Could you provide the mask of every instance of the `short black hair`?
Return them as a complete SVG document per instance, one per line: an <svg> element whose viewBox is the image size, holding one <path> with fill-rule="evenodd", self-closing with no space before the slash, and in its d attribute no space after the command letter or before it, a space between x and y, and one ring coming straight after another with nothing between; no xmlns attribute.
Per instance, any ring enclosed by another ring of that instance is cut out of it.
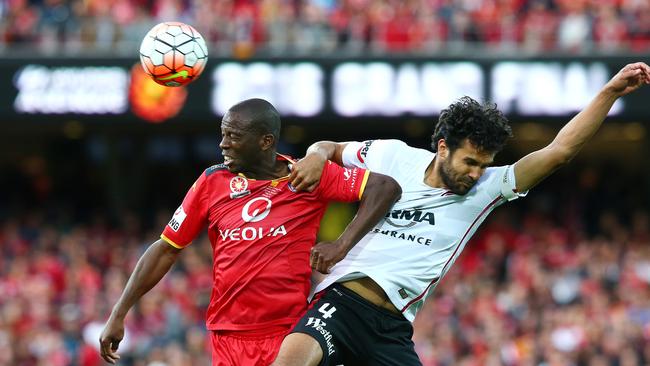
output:
<svg viewBox="0 0 650 366"><path fill-rule="evenodd" d="M280 115L276 108L269 102L263 99L257 98L253 98L242 101L236 104L229 109L229 112L243 114L248 120L249 126L262 134L272 134L277 142L279 138L281 126L281 122Z"/></svg>
<svg viewBox="0 0 650 366"><path fill-rule="evenodd" d="M508 138L513 135L507 119L494 103L481 104L468 96L464 96L447 108L442 110L439 119L432 136L432 150L436 153L438 141L443 138L452 152L459 147L463 140L467 138L473 144L483 151L497 153L503 148Z"/></svg>

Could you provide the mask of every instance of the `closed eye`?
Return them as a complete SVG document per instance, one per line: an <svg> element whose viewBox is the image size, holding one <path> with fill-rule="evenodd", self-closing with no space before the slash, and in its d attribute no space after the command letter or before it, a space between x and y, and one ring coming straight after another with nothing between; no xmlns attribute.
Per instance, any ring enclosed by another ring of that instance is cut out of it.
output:
<svg viewBox="0 0 650 366"><path fill-rule="evenodd" d="M470 158L465 158L464 161L467 165L472 166L477 166L481 168L481 169L485 169L491 165L492 163L493 162L486 163L482 163L482 164L478 161L474 159Z"/></svg>
<svg viewBox="0 0 650 366"><path fill-rule="evenodd" d="M221 134L222 138L225 137L227 137L232 140L241 138L241 135L238 133L230 132L226 131L222 131Z"/></svg>

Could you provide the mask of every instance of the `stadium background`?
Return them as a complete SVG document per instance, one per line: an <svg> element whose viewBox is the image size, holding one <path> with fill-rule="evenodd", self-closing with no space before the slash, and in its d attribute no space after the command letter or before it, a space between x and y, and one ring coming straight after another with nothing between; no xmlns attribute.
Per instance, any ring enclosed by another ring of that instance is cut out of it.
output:
<svg viewBox="0 0 650 366"><path fill-rule="evenodd" d="M425 149L439 109L464 94L497 102L511 118L515 136L496 163L508 163L550 141L562 125L627 61L647 61L650 53L650 3L646 0L408 0L301 0L223 1L137 0L4 0L0 6L0 365L101 365L95 346L101 327L141 252L155 239L200 171L218 161L218 126L223 109L246 97L261 96L276 104L284 116L281 151L300 157L309 143L322 139L398 138ZM488 219L417 319L414 338L424 365L642 365L650 362L650 250L648 105L649 87L619 103L597 136L573 162L535 188L527 198L500 208ZM208 360L203 313L209 297L211 258L209 244L204 237L184 252L174 270L132 310L127 323L129 338L122 343L122 365L207 365ZM209 42L210 58L203 76L184 91L154 88L138 75L137 46L145 33L156 22L175 19L193 24ZM322 224L321 239L335 238L354 212L354 207L333 204Z"/></svg>

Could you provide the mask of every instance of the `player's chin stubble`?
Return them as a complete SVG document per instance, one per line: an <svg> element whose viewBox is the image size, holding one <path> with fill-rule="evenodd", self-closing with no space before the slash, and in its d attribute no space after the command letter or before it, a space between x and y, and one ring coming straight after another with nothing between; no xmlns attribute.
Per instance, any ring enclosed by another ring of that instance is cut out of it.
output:
<svg viewBox="0 0 650 366"><path fill-rule="evenodd" d="M439 173L443 182L448 189L455 194L460 195L464 195L471 189L473 185L468 182L468 186L460 185L460 179L457 178L458 175L449 164L445 162L440 166Z"/></svg>

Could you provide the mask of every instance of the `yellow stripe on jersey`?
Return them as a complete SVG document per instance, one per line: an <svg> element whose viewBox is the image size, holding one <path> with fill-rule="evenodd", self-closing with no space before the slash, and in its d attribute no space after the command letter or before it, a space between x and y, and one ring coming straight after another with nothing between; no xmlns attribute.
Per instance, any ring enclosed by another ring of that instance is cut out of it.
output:
<svg viewBox="0 0 650 366"><path fill-rule="evenodd" d="M184 247L177 244L173 241L167 237L163 234L160 235L161 239L162 239L170 245L175 248L179 249L183 249Z"/></svg>
<svg viewBox="0 0 650 366"><path fill-rule="evenodd" d="M369 170L366 170L362 181L361 186L359 193L359 198L360 200L362 196L365 189L370 172Z"/></svg>
<svg viewBox="0 0 650 366"><path fill-rule="evenodd" d="M274 187L280 182L287 180L290 178L290 174L276 179L271 180L272 183ZM250 181L258 181L258 179L249 178L247 177L242 173L238 173L238 175Z"/></svg>

